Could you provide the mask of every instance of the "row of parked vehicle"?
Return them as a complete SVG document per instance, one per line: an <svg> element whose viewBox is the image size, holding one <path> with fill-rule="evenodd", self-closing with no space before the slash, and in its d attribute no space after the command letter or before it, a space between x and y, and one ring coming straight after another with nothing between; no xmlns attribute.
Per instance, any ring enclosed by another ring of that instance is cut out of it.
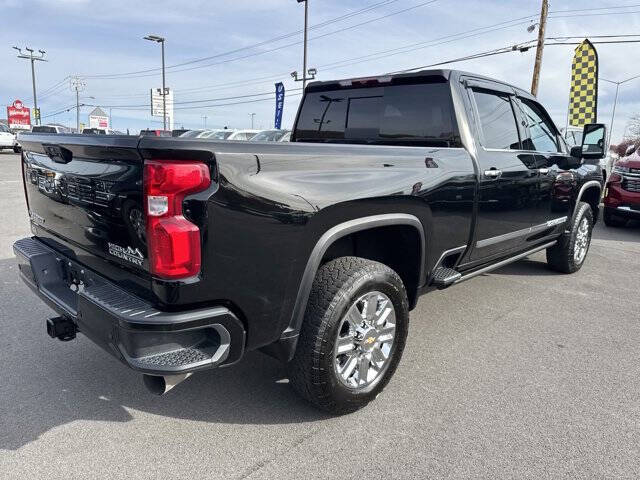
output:
<svg viewBox="0 0 640 480"><path fill-rule="evenodd" d="M291 133L289 130L281 130L277 129L267 130L255 130L251 129L241 130L219 129L214 129L208 130L205 129L201 130L188 130L178 135L183 138L195 138L237 141L261 141L284 142L290 141Z"/></svg>
<svg viewBox="0 0 640 480"><path fill-rule="evenodd" d="M291 135L291 131L278 129L264 130L244 129L240 130L228 129L180 129L170 130L146 129L140 131L140 136L157 136L178 137L220 140L289 142ZM21 147L17 140L17 135L4 124L0 124L0 149L11 149L16 153L20 152ZM31 133L44 133L63 134L76 133L73 129L60 125L36 125L31 128ZM123 135L124 133L116 130L96 128L86 128L82 130L82 134L105 135Z"/></svg>

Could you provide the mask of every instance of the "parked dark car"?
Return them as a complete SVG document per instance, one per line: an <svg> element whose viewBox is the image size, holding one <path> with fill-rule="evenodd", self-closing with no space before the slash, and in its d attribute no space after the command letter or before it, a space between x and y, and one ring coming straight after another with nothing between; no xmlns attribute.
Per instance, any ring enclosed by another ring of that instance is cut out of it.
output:
<svg viewBox="0 0 640 480"><path fill-rule="evenodd" d="M308 84L289 142L254 143L141 136L21 135L25 188L33 235L14 244L22 279L60 315L46 322L49 336L69 341L80 331L126 365L144 374L145 383L154 393L163 393L196 371L233 364L256 348L287 363L290 384L299 394L321 409L338 414L354 411L374 399L391 378L401 357L409 331L409 314L422 294L454 285L543 250L551 270L572 274L584 265L598 213L603 174L596 160L604 156L605 127L598 124L585 126L584 144L569 151L545 109L527 92L499 81L459 71L432 70L406 74ZM129 215L128 204L142 214ZM487 300L499 303L499 291Z"/></svg>
<svg viewBox="0 0 640 480"><path fill-rule="evenodd" d="M145 130L141 130L140 132L140 136L165 137L172 137L172 131L168 130L154 129L147 129Z"/></svg>

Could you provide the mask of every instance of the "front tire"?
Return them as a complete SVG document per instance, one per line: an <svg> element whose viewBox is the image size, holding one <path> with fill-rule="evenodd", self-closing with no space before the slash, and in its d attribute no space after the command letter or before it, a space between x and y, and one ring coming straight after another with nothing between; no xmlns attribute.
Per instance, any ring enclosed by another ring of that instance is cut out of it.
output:
<svg viewBox="0 0 640 480"><path fill-rule="evenodd" d="M288 365L289 379L294 391L318 408L333 414L346 414L364 407L382 391L394 373L402 355L408 331L409 315L407 295L402 281L398 275L386 265L356 257L342 257L329 262L320 268L314 280L295 355Z"/></svg>
<svg viewBox="0 0 640 480"><path fill-rule="evenodd" d="M564 273L573 273L579 270L584 263L590 246L591 239L594 222L592 209L588 203L580 202L577 207L569 229L559 238L557 244L547 249L546 254L549 267L553 270Z"/></svg>

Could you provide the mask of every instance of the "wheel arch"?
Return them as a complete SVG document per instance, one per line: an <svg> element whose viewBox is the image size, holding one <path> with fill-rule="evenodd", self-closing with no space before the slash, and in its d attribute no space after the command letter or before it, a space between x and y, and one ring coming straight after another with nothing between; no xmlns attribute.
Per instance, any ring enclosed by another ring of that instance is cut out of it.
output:
<svg viewBox="0 0 640 480"><path fill-rule="evenodd" d="M407 292L408 296L416 298L419 285L423 284L425 279L426 240L422 222L415 215L400 213L369 216L358 218L336 225L325 232L316 243L310 255L301 279L290 321L287 328L283 333L280 340L286 352L286 357L291 358L295 351L298 336L303 320L314 278L326 254L332 246L342 239L351 235L386 227L394 227L403 226L411 228L415 231L419 239L419 250L418 277L414 292Z"/></svg>
<svg viewBox="0 0 640 480"><path fill-rule="evenodd" d="M594 218L594 223L596 222L599 216L599 207L602 189L602 186L600 182L595 180L591 180L584 183L581 188L576 199L573 216L577 210L578 206L581 201L587 202L591 207Z"/></svg>

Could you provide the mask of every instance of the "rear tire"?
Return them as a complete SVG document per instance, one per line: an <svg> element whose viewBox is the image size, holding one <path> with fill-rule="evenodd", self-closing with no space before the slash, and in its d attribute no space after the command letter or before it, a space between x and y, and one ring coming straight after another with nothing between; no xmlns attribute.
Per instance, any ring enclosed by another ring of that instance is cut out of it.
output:
<svg viewBox="0 0 640 480"><path fill-rule="evenodd" d="M290 383L297 393L316 407L332 414L344 414L356 411L369 403L382 391L394 373L402 355L408 330L409 314L407 295L402 281L398 275L386 265L356 257L342 257L329 262L320 268L315 278L309 299L295 355L288 365Z"/></svg>
<svg viewBox="0 0 640 480"><path fill-rule="evenodd" d="M564 232L558 240L557 244L547 249L546 254L549 267L553 270L564 273L573 273L579 270L584 263L589 249L594 222L592 209L588 203L583 202L579 202L574 216L568 230Z"/></svg>
<svg viewBox="0 0 640 480"><path fill-rule="evenodd" d="M626 226L627 220L617 216L613 214L610 208L605 207L603 217L604 222L608 227L619 228Z"/></svg>

